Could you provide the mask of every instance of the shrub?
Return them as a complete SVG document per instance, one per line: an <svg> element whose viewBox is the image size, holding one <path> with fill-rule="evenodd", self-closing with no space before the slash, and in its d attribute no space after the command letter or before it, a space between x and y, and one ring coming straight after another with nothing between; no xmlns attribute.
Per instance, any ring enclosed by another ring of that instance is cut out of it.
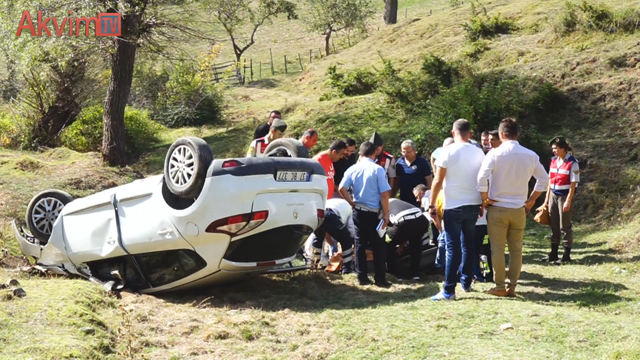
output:
<svg viewBox="0 0 640 360"><path fill-rule="evenodd" d="M488 42L481 40L477 41L473 41L468 48L463 49L462 55L468 58L473 60L477 60L481 55L489 49Z"/></svg>
<svg viewBox="0 0 640 360"><path fill-rule="evenodd" d="M590 31L599 31L609 33L616 33L621 32L632 33L640 29L640 10L632 9L628 9L616 12L602 4L596 3L592 3L584 0L578 5L567 1L565 4L566 9L560 16L560 23L559 32L565 34L580 30L587 32Z"/></svg>
<svg viewBox="0 0 640 360"><path fill-rule="evenodd" d="M366 69L358 68L348 71L345 73L338 71L337 65L331 65L327 70L326 74L328 77L327 85L334 91L323 95L322 99L328 99L335 96L353 96L369 94L375 91L378 83L378 77L374 71Z"/></svg>
<svg viewBox="0 0 640 360"><path fill-rule="evenodd" d="M103 125L103 106L93 106L83 109L83 110L76 121L61 134L61 141L63 145L71 149L82 152L95 151L99 151L102 145ZM135 109L128 107L125 110L125 148L128 154L134 155L138 155L146 148L158 142L160 133L163 127L151 120L148 111Z"/></svg>
<svg viewBox="0 0 640 360"><path fill-rule="evenodd" d="M153 114L154 119L170 127L196 126L219 123L222 119L223 97L221 91L221 85L214 84L204 71L199 68L196 63L184 60L177 63L169 74L169 78L156 101L156 108Z"/></svg>
<svg viewBox="0 0 640 360"><path fill-rule="evenodd" d="M472 17L470 18L468 23L462 24L463 29L465 30L467 39L471 41L477 41L483 38L491 38L496 36L499 34L508 34L518 29L513 20L504 18L499 14L490 17L487 13L486 7L482 6L482 12L478 13L474 4L472 2Z"/></svg>

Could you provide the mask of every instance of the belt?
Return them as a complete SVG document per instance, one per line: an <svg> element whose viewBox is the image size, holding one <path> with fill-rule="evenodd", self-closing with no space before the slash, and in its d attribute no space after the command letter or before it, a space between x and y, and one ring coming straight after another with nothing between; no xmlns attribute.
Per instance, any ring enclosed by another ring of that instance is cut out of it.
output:
<svg viewBox="0 0 640 360"><path fill-rule="evenodd" d="M379 211L378 209L374 209L363 205L355 205L354 208L359 211L370 212L374 213L378 213Z"/></svg>

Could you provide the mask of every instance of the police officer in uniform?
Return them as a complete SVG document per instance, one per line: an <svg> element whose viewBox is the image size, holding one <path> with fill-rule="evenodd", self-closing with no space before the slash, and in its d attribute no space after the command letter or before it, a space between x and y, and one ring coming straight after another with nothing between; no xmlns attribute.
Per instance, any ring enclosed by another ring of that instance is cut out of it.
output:
<svg viewBox="0 0 640 360"><path fill-rule="evenodd" d="M572 154L572 149L564 137L560 136L550 140L554 156L551 161L549 173L550 179L544 204L538 208L538 212L547 206L548 208L552 233L551 240L551 252L547 257L542 259L544 261L552 262L558 265L571 262L570 255L573 241L572 222L572 205L577 185L580 180L579 172L580 173L578 160ZM558 260L558 250L562 239L564 251L562 258Z"/></svg>
<svg viewBox="0 0 640 360"><path fill-rule="evenodd" d="M364 142L360 147L360 161L347 170L340 184L339 191L344 199L353 207L353 219L356 230L355 239L356 263L359 284L364 285L372 284L368 277L366 249L369 244L373 251L375 274L375 285L382 287L390 287L390 283L386 281L385 256L385 242L377 230L380 222L382 222L380 228L385 229L389 221L389 200L391 189L386 179L384 169L374 163L376 147L372 142ZM349 196L348 191L351 187L353 191L353 201Z"/></svg>
<svg viewBox="0 0 640 360"><path fill-rule="evenodd" d="M381 166L384 170L390 187L393 189L396 179L396 161L394 157L389 153L384 151L384 144L382 139L380 135L376 132L374 132L370 140L376 147L375 158L375 163Z"/></svg>
<svg viewBox="0 0 640 360"><path fill-rule="evenodd" d="M321 256L323 241L331 242L331 237L335 238L340 244L342 248L342 274L353 273L353 246L352 235L348 226L351 221L352 213L352 209L350 205L346 200L338 198L334 198L326 200L326 210L324 220L322 224L310 237L312 248L312 257L311 261L313 265L317 265Z"/></svg>
<svg viewBox="0 0 640 360"><path fill-rule="evenodd" d="M387 229L387 234L391 241L387 246L387 266L388 272L394 274L398 280L403 280L405 274L400 274L397 265L398 246L402 249L408 242L410 258L410 274L406 274L413 280L420 280L419 273L422 248L422 239L429 229L430 223L427 218L419 208L405 201L392 198L389 202L389 225Z"/></svg>
<svg viewBox="0 0 640 360"><path fill-rule="evenodd" d="M282 137L287 127L287 125L283 119L279 118L275 118L272 123L270 127L269 132L266 136L253 140L250 145L249 149L246 156L249 157L264 157L264 153L269 143L273 141Z"/></svg>

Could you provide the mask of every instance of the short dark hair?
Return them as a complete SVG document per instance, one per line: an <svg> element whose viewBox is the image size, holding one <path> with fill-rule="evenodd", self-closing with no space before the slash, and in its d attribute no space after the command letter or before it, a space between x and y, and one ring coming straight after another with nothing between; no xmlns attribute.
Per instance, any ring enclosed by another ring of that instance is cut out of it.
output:
<svg viewBox="0 0 640 360"><path fill-rule="evenodd" d="M270 116L274 114L280 116L282 116L281 112L277 110L273 110L270 112Z"/></svg>
<svg viewBox="0 0 640 360"><path fill-rule="evenodd" d="M482 136L489 136L491 134L489 130L486 130L482 132L481 135Z"/></svg>
<svg viewBox="0 0 640 360"><path fill-rule="evenodd" d="M344 143L345 142L347 146L356 146L356 141L353 139L349 137L348 137L344 139Z"/></svg>
<svg viewBox="0 0 640 360"><path fill-rule="evenodd" d="M346 149L347 145L344 141L340 140L336 140L330 145L329 150L339 152Z"/></svg>
<svg viewBox="0 0 640 360"><path fill-rule="evenodd" d="M519 131L517 121L513 118L506 118L501 121L499 128L499 132L503 134L506 138L511 140L516 139L519 135Z"/></svg>
<svg viewBox="0 0 640 360"><path fill-rule="evenodd" d="M313 137L313 136L318 134L318 132L314 129L308 129L303 133L302 137L308 136L309 137Z"/></svg>
<svg viewBox="0 0 640 360"><path fill-rule="evenodd" d="M375 154L377 147L375 144L369 141L366 141L361 144L359 151L359 155L366 157L370 157Z"/></svg>
<svg viewBox="0 0 640 360"><path fill-rule="evenodd" d="M471 124L468 120L464 119L457 119L453 124L453 130L458 132L461 136L468 136L471 130Z"/></svg>
<svg viewBox="0 0 640 360"><path fill-rule="evenodd" d="M428 187L424 184L419 184L413 188L413 193L423 191L427 192L425 191L429 190Z"/></svg>
<svg viewBox="0 0 640 360"><path fill-rule="evenodd" d="M499 138L499 131L497 130L493 130L489 132L489 135L494 137L495 138Z"/></svg>

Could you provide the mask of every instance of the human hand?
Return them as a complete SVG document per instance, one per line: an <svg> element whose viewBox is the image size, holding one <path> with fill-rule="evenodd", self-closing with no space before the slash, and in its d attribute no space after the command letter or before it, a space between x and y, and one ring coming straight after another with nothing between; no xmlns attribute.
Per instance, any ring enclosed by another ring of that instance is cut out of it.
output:
<svg viewBox="0 0 640 360"><path fill-rule="evenodd" d="M389 215L388 213L383 216L383 218L384 222L382 228L380 229L386 229L389 222Z"/></svg>
<svg viewBox="0 0 640 360"><path fill-rule="evenodd" d="M533 206L535 202L535 200L529 200L525 202L525 213L528 214L529 214L531 209Z"/></svg>
<svg viewBox="0 0 640 360"><path fill-rule="evenodd" d="M547 207L546 203L542 205L536 209L536 212L540 212L546 209Z"/></svg>
<svg viewBox="0 0 640 360"><path fill-rule="evenodd" d="M571 202L569 201L565 201L563 207L563 212L566 213L570 211L571 209Z"/></svg>

